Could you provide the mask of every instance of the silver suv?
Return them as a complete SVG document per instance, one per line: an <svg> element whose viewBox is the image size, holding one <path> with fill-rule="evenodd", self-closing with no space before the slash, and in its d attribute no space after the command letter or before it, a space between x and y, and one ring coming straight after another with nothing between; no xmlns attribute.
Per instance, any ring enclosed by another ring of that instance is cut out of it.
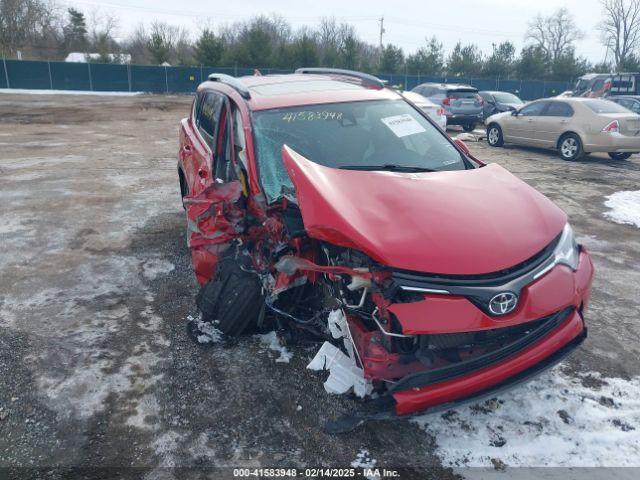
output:
<svg viewBox="0 0 640 480"><path fill-rule="evenodd" d="M443 107L447 120L447 125L461 125L465 131L469 132L474 130L476 124L483 122L483 104L484 102L477 89L471 86L462 84L452 84L424 83L415 87L412 91L416 92L433 102Z"/></svg>

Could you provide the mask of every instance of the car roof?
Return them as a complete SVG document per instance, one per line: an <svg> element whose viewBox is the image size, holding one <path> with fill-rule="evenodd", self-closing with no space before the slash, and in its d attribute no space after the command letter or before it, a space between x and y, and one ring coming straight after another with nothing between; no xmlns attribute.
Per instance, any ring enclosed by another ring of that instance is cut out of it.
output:
<svg viewBox="0 0 640 480"><path fill-rule="evenodd" d="M477 88L470 85L464 84L451 83L447 83L426 82L417 86L423 86L436 87L448 90L461 89L472 89L477 91Z"/></svg>
<svg viewBox="0 0 640 480"><path fill-rule="evenodd" d="M506 91L488 90L483 90L483 91L478 92L481 93L493 94L491 95L498 93L506 93L518 96L514 93Z"/></svg>
<svg viewBox="0 0 640 480"><path fill-rule="evenodd" d="M388 88L380 89L367 88L356 81L350 81L339 79L329 75L309 74L281 74L277 75L268 75L244 76L236 78L250 92L250 97L245 101L252 111L319 104L382 99L400 99L399 95ZM205 90L215 90L229 94L233 88L222 82L206 81L198 87L198 91Z"/></svg>

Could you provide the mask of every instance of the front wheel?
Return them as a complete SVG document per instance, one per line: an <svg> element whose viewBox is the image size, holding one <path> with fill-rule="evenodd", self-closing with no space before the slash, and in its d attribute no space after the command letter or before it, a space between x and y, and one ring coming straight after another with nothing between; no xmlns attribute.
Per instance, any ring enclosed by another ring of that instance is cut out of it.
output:
<svg viewBox="0 0 640 480"><path fill-rule="evenodd" d="M573 161L577 160L583 156L584 154L582 143L578 135L572 133L568 133L561 138L559 142L559 153L562 159L568 161Z"/></svg>
<svg viewBox="0 0 640 480"><path fill-rule="evenodd" d="M475 124L465 124L467 125L463 125L463 130L466 132L472 132L475 128Z"/></svg>
<svg viewBox="0 0 640 480"><path fill-rule="evenodd" d="M500 126L495 124L491 124L487 130L487 141L490 146L495 147L501 147L504 143L503 135Z"/></svg>
<svg viewBox="0 0 640 480"><path fill-rule="evenodd" d="M630 152L609 152L608 154L611 159L616 160L626 160L631 157L632 153Z"/></svg>

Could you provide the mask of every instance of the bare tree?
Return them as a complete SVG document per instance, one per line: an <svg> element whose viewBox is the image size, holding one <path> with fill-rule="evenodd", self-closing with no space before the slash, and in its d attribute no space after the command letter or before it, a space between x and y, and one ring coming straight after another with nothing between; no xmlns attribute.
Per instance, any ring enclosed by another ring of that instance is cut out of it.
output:
<svg viewBox="0 0 640 480"><path fill-rule="evenodd" d="M577 28L573 19L569 12L566 8L560 8L550 15L546 17L539 14L531 21L525 36L525 39L533 42L536 46L540 47L551 60L555 61L573 50L575 42L583 37L583 33Z"/></svg>
<svg viewBox="0 0 640 480"><path fill-rule="evenodd" d="M603 12L604 20L600 23L599 28L602 34L602 42L613 55L616 69L619 70L624 69L625 65L636 50L640 43L640 0L602 0Z"/></svg>

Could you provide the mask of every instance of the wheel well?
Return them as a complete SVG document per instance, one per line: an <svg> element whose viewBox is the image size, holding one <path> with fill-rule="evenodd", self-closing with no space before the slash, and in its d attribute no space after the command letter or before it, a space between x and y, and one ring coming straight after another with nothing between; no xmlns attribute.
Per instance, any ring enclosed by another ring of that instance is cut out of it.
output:
<svg viewBox="0 0 640 480"><path fill-rule="evenodd" d="M185 176L181 168L179 167L178 166L178 171L180 187L181 194L182 198L188 194L186 180Z"/></svg>
<svg viewBox="0 0 640 480"><path fill-rule="evenodd" d="M584 148L584 144L582 140L580 135L576 132L572 131L567 131L560 135L556 143L556 149L560 149L560 144L564 137L565 137L570 134L573 134L577 136L583 148Z"/></svg>
<svg viewBox="0 0 640 480"><path fill-rule="evenodd" d="M501 129L500 125L496 122L492 122L488 125L487 126L487 130L494 126L499 128L501 131Z"/></svg>

